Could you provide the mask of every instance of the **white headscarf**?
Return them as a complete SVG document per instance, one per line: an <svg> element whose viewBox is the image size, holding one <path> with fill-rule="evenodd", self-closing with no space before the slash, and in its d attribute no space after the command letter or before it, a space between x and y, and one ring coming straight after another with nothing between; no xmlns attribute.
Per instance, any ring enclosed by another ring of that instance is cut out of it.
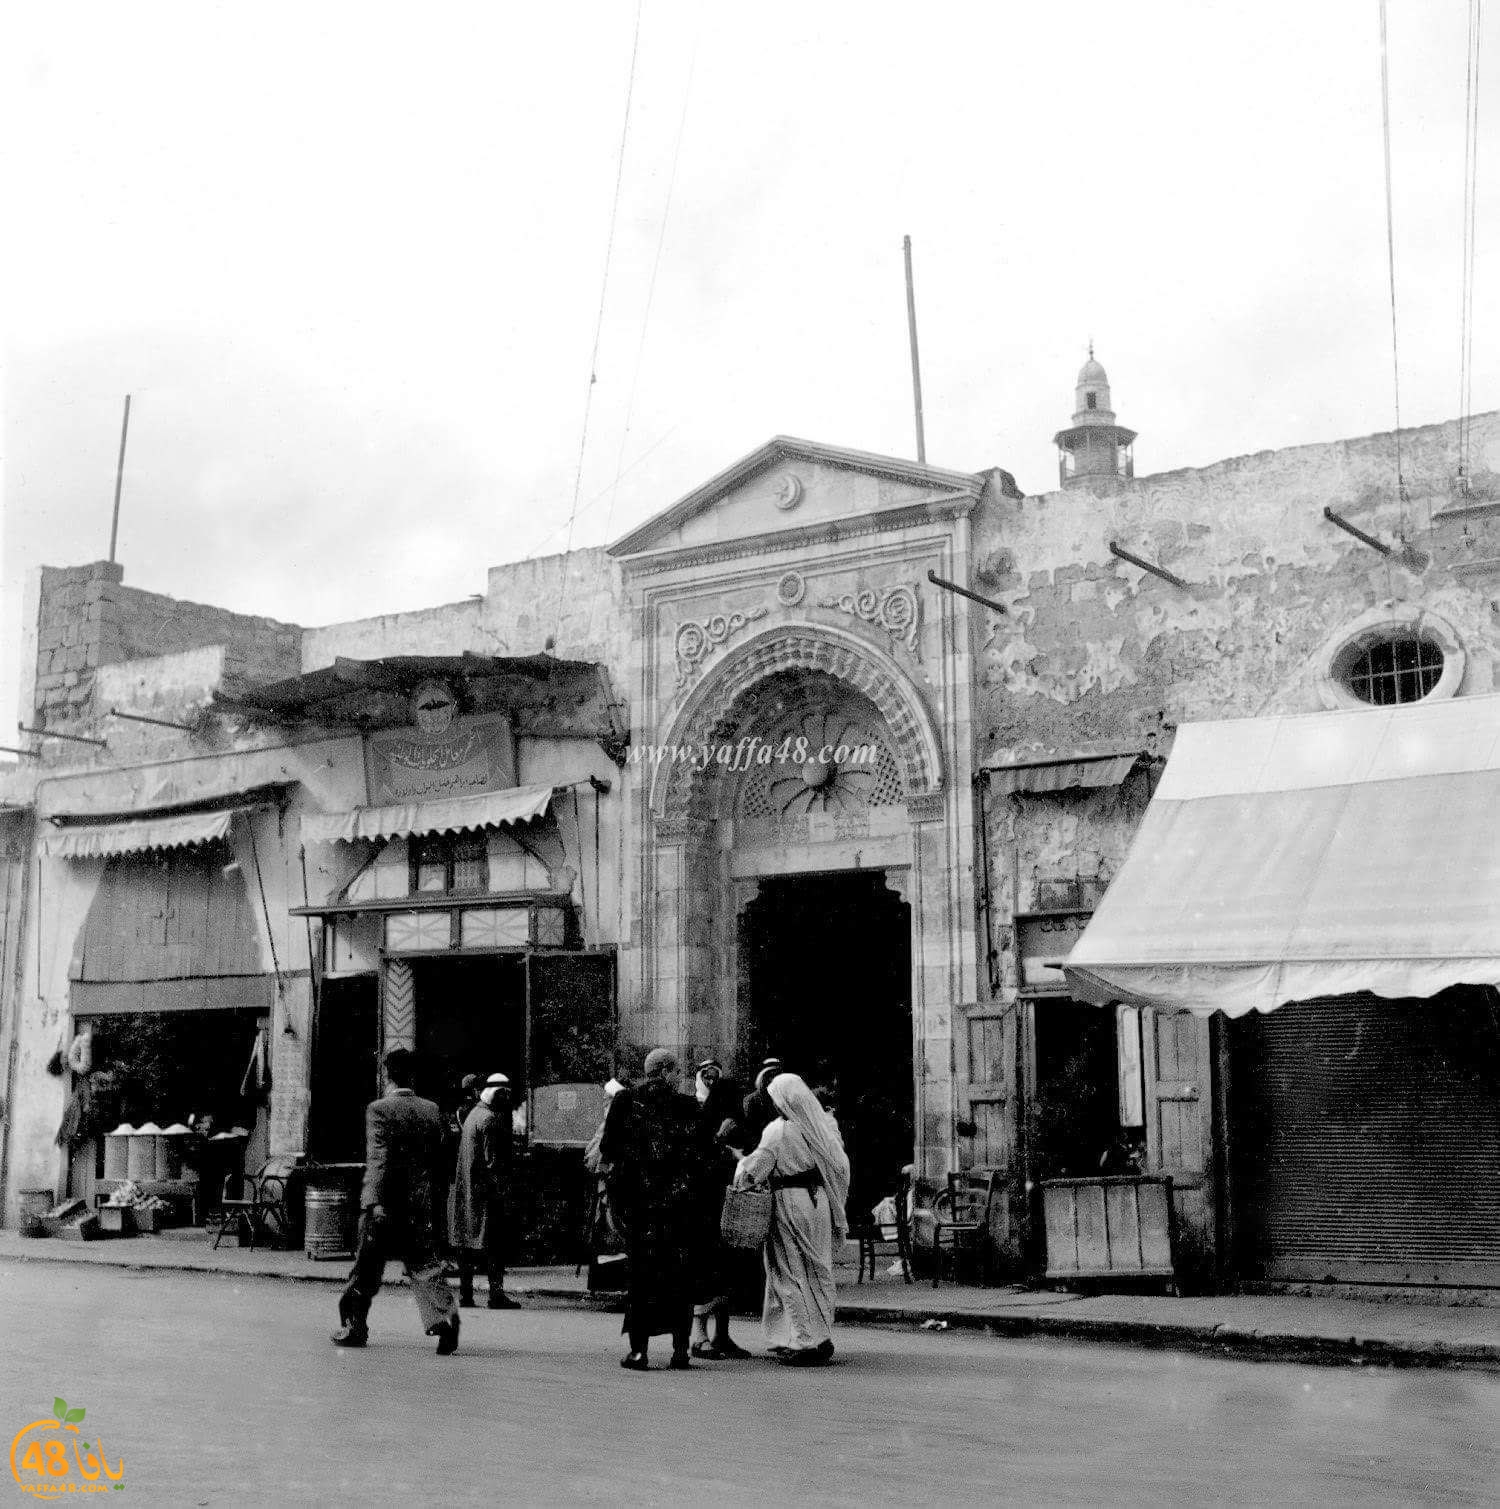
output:
<svg viewBox="0 0 1500 1509"><path fill-rule="evenodd" d="M836 1123L820 1104L815 1094L797 1074L781 1073L770 1081L768 1092L773 1104L803 1135L815 1161L831 1204L834 1240L842 1240L847 1234L846 1204L849 1192L850 1167Z"/></svg>

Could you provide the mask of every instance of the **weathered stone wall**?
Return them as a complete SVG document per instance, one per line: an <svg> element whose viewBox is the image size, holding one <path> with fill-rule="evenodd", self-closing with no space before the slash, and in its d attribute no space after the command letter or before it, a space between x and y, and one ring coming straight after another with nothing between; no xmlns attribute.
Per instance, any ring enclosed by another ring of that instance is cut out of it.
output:
<svg viewBox="0 0 1500 1509"><path fill-rule="evenodd" d="M1395 481L1393 436L1383 435L1236 458L1210 466L1015 500L989 501L975 519L976 586L1006 606L1005 616L984 612L976 725L982 752L1078 748L1097 741L1141 740L1180 721L1318 710L1322 651L1341 626L1386 603L1438 614L1456 630L1466 653L1463 693L1491 690L1500 638L1493 599L1500 572L1475 571L1488 546L1478 523L1453 513L1456 425L1407 430L1400 441L1408 500L1402 504ZM1323 518L1325 505L1384 542L1403 535L1435 559L1419 573L1364 545ZM1473 421L1475 474L1486 493L1500 468L1500 414ZM1188 582L1184 591L1111 555L1111 540Z"/></svg>
<svg viewBox="0 0 1500 1509"><path fill-rule="evenodd" d="M120 563L96 562L74 568L42 567L36 635L37 657L33 710L39 726L75 729L92 723L105 711L95 703L95 672L104 665L168 656L209 646L223 646L223 685L226 690L297 674L301 658L301 631L297 626L125 587Z"/></svg>
<svg viewBox="0 0 1500 1509"><path fill-rule="evenodd" d="M507 650L488 636L482 624L482 604L477 598L404 613L388 614L302 631L302 672L326 668L339 658L374 659L397 655L458 655L466 652L504 654Z"/></svg>

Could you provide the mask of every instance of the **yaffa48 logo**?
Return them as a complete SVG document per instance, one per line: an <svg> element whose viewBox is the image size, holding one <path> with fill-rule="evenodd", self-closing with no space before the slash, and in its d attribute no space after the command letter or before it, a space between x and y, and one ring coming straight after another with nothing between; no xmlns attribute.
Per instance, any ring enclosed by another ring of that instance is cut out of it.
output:
<svg viewBox="0 0 1500 1509"><path fill-rule="evenodd" d="M111 1466L107 1460L102 1441L87 1439L80 1429L87 1413L82 1407L70 1408L64 1398L54 1398L54 1417L35 1420L17 1432L11 1443L9 1461L13 1477L23 1491L45 1495L82 1492L98 1492L123 1488L123 1458Z"/></svg>

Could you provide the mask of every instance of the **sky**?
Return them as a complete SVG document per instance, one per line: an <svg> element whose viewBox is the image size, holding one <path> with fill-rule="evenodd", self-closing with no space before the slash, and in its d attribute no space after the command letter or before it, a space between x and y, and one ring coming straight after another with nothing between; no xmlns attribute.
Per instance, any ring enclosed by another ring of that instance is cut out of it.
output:
<svg viewBox="0 0 1500 1509"><path fill-rule="evenodd" d="M117 548L129 585L311 626L427 606L483 592L488 565L613 540L778 433L902 457L915 456L901 238L913 239L928 461L964 471L1002 465L1031 494L1056 486L1055 432L1070 421L1076 374L1092 338L1142 475L1395 425L1378 0L906 3L553 0L548 4L196 4L9 6L0 25L3 361L0 708L15 707L22 587L32 570L106 558L124 397L133 395ZM1388 0L1388 64L1401 423L1451 419L1459 411L1467 0ZM1482 53L1472 409L1500 407L1500 16Z"/></svg>

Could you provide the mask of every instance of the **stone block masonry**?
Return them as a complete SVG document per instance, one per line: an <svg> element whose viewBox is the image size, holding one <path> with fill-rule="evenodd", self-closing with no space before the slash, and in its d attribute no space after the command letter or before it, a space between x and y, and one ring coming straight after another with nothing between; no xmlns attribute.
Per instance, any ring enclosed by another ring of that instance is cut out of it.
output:
<svg viewBox="0 0 1500 1509"><path fill-rule="evenodd" d="M37 665L33 709L37 726L74 730L93 723L104 710L94 706L94 672L103 665L164 656L213 645L224 646L224 689L228 691L297 674L301 668L301 627L124 586L124 567L118 563L95 562L75 568L42 567L37 628Z"/></svg>

